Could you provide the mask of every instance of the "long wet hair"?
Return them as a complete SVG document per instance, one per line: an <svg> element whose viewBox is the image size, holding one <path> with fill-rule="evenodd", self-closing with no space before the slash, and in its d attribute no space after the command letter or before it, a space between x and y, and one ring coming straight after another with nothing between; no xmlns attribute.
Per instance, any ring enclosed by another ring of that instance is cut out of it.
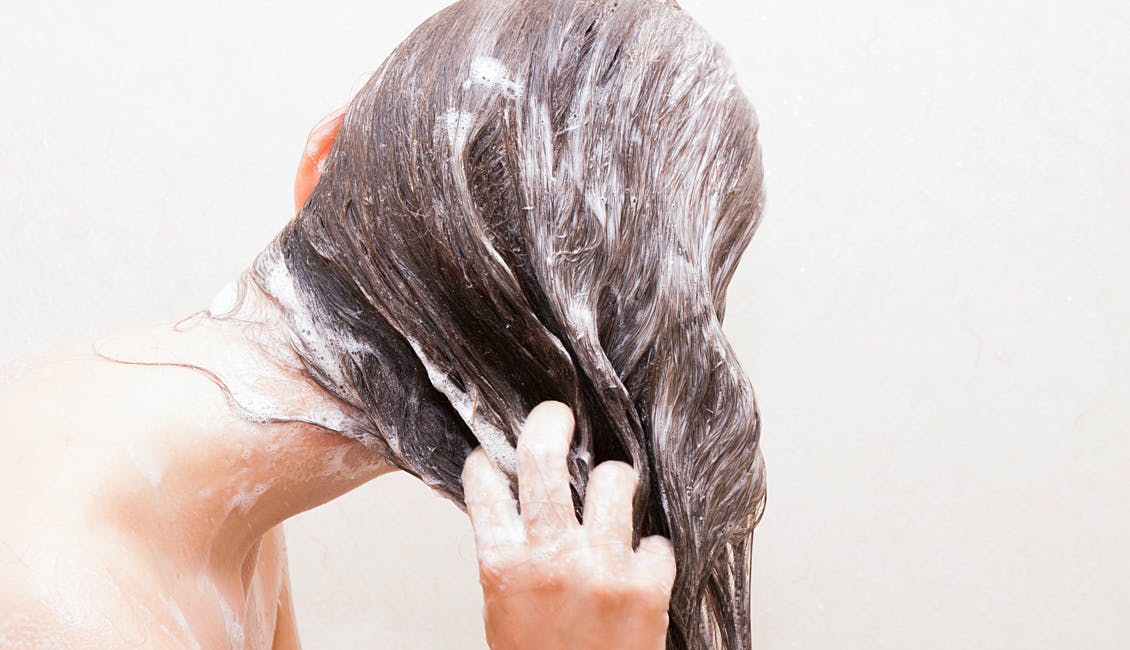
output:
<svg viewBox="0 0 1130 650"><path fill-rule="evenodd" d="M395 50L352 101L316 188L299 214L258 259L248 275L284 308L292 344L308 374L359 416L342 430L382 453L387 460L462 505L461 469L469 452L480 444L514 482L516 434L530 408L549 398L569 404L577 418L569 469L579 516L590 469L606 460L628 461L639 474L634 513L636 537L661 533L673 541L678 569L670 610L668 649L750 648L749 594L751 540L766 497L753 390L722 330L727 284L760 219L763 198L757 119L721 48L672 0L461 0L424 22Z"/></svg>

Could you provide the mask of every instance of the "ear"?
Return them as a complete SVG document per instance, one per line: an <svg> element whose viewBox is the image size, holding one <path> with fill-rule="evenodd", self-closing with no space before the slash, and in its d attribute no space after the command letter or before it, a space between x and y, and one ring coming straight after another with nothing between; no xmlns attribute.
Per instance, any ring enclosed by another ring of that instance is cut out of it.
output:
<svg viewBox="0 0 1130 650"><path fill-rule="evenodd" d="M296 213L300 211L320 179L326 158L343 122L348 105L343 105L323 118L311 131L298 167L295 184L295 207Z"/></svg>

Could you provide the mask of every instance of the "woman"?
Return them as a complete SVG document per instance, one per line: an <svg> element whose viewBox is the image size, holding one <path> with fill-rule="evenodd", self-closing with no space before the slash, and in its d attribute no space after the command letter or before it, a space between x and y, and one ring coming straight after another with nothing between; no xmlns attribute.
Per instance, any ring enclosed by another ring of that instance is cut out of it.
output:
<svg viewBox="0 0 1130 650"><path fill-rule="evenodd" d="M765 498L758 418L748 381L721 331L726 286L761 214L762 194L756 119L719 48L672 1L462 0L425 22L397 49L347 107L312 132L296 185L299 214L210 308L178 323L77 344L35 364L0 396L7 419L3 553L0 632L11 647L297 647L280 522L390 470L407 470L466 509L476 531L488 642L495 648L748 648L749 544Z"/></svg>

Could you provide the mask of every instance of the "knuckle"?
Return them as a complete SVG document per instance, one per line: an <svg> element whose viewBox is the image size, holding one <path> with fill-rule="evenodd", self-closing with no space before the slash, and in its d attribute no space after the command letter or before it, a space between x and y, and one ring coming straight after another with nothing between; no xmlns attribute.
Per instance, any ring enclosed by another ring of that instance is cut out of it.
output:
<svg viewBox="0 0 1130 650"><path fill-rule="evenodd" d="M594 600L598 605L606 606L621 602L625 599L625 592L617 582L609 579L596 579L589 587L588 591L590 598Z"/></svg>
<svg viewBox="0 0 1130 650"><path fill-rule="evenodd" d="M480 583L484 590L492 591L496 591L506 583L505 576L505 572L497 570L496 568L480 565L479 576Z"/></svg>
<svg viewBox="0 0 1130 650"><path fill-rule="evenodd" d="M538 527L547 525L546 522L553 521L560 512L560 505L553 502L545 500L539 500L535 501L527 501L523 507L523 514L534 528L531 533L542 533L543 529Z"/></svg>
<svg viewBox="0 0 1130 650"><path fill-rule="evenodd" d="M479 553L478 562L481 573L491 575L500 575L506 573L510 570L512 563L509 559L506 554L494 549L484 549Z"/></svg>
<svg viewBox="0 0 1130 650"><path fill-rule="evenodd" d="M649 556L657 561L674 563L675 559L674 548L672 542L665 537L658 535L653 535L641 539L638 546L640 552Z"/></svg>
<svg viewBox="0 0 1130 650"><path fill-rule="evenodd" d="M495 567L485 566L480 564L479 573L479 581L485 592L496 592L502 590L508 583L506 572Z"/></svg>
<svg viewBox="0 0 1130 650"><path fill-rule="evenodd" d="M629 607L633 609L648 611L666 611L669 597L667 591L654 581L624 576L605 577L589 579L586 589L589 598L596 604L602 607Z"/></svg>
<svg viewBox="0 0 1130 650"><path fill-rule="evenodd" d="M519 442L519 452L524 454L528 458L540 464L564 458L568 452L567 445L562 441L556 440L543 435L525 437L525 443Z"/></svg>
<svg viewBox="0 0 1130 650"><path fill-rule="evenodd" d="M654 581L650 581L641 588L637 595L640 602L649 609L666 612L668 608L670 599L670 589L664 585Z"/></svg>
<svg viewBox="0 0 1130 650"><path fill-rule="evenodd" d="M635 597L646 609L667 609L672 593L672 583L665 578L652 575L642 575L637 578L637 584L635 588Z"/></svg>
<svg viewBox="0 0 1130 650"><path fill-rule="evenodd" d="M512 583L520 571L521 563L510 554L498 549L491 549L480 552L478 561L479 567L480 581L484 588L497 589Z"/></svg>
<svg viewBox="0 0 1130 650"><path fill-rule="evenodd" d="M542 594L559 593L565 591L569 583L568 577L555 567L544 562L535 562L533 569L528 577L528 581L530 589Z"/></svg>
<svg viewBox="0 0 1130 650"><path fill-rule="evenodd" d="M656 579L648 578L641 578L632 581L631 587L627 589L628 597L640 608L647 611L664 612L669 608L670 590Z"/></svg>

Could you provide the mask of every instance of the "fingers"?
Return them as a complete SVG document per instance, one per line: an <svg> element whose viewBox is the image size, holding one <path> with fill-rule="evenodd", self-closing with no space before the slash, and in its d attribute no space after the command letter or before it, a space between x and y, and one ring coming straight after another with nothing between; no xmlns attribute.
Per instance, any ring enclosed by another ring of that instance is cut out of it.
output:
<svg viewBox="0 0 1130 650"><path fill-rule="evenodd" d="M518 441L517 450L519 497L521 505L521 517L526 527L526 537L532 545L546 545L554 543L562 534L579 526L575 514L569 483L567 459L574 423L572 412L566 405L558 402L543 402L530 412Z"/></svg>
<svg viewBox="0 0 1130 650"><path fill-rule="evenodd" d="M628 464L615 461L608 461L597 466L590 475L584 508L584 526L594 541L621 545L630 550L633 532L633 498L636 488L636 471Z"/></svg>
<svg viewBox="0 0 1130 650"><path fill-rule="evenodd" d="M480 448L472 452L466 460L462 475L465 503L475 534L476 546L481 554L503 545L524 543L524 531L508 483L497 471L484 451Z"/></svg>
<svg viewBox="0 0 1130 650"><path fill-rule="evenodd" d="M666 591L670 592L676 576L676 565L672 543L666 538L658 534L641 539L636 551L636 556L640 569L647 575L661 584Z"/></svg>

